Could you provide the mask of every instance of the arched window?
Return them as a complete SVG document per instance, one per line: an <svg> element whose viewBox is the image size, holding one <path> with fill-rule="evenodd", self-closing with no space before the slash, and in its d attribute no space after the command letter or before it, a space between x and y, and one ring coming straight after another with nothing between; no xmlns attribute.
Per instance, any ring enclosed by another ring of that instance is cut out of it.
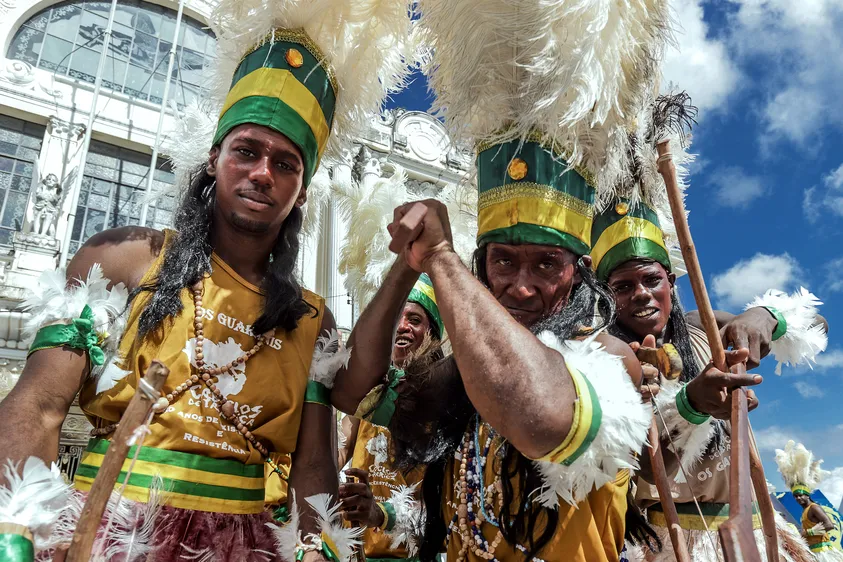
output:
<svg viewBox="0 0 843 562"><path fill-rule="evenodd" d="M38 13L24 23L16 33L7 52L7 58L22 60L35 66L90 83L94 83L110 8L110 2L74 0L54 5ZM103 86L139 99L161 104L169 55L175 29L176 11L158 5L136 0L121 0L118 5L103 78ZM182 106L197 95L201 86L202 69L206 61L214 56L215 42L213 35L194 19L183 16L169 98Z"/></svg>

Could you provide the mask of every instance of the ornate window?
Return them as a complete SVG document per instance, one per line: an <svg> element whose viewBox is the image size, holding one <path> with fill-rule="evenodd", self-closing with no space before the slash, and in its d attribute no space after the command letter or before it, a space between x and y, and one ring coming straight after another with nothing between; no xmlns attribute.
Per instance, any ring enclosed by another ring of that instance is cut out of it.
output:
<svg viewBox="0 0 843 562"><path fill-rule="evenodd" d="M35 166L38 160L46 127L0 114L0 244L11 244L13 231L20 231L23 224L27 201L29 196Z"/></svg>
<svg viewBox="0 0 843 562"><path fill-rule="evenodd" d="M110 8L110 2L76 0L56 4L36 14L22 25L15 35L7 53L7 58L22 60L35 66L90 83L94 83ZM136 0L121 0L118 5L103 78L103 86L139 99L161 104L170 50L175 29L176 11L158 5ZM195 20L184 16L178 41L177 55L171 79L170 98L181 106L193 99L200 91L202 70L207 60L214 57L215 43L213 35Z"/></svg>
<svg viewBox="0 0 843 562"><path fill-rule="evenodd" d="M96 233L109 228L139 224L140 217L144 201L149 201L146 226L160 229L170 225L174 204L173 195L153 197L169 190L174 181L174 176L168 163L162 158L154 171L153 196L149 198L145 191L150 170L150 156L101 142L92 139L85 165L81 190L71 237L70 254L75 253L81 244Z"/></svg>

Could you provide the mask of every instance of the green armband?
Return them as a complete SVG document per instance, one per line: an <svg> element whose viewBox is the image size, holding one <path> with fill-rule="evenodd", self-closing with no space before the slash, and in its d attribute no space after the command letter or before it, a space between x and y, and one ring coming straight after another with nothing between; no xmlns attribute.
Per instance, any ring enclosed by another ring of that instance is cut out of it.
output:
<svg viewBox="0 0 843 562"><path fill-rule="evenodd" d="M787 322L784 316L775 308L771 306L763 306L777 321L777 325L772 335L772 341L775 341L782 337L786 334L787 330Z"/></svg>
<svg viewBox="0 0 843 562"><path fill-rule="evenodd" d="M687 396L687 385L684 384L676 396L676 403L679 414L688 422L695 425L701 425L710 419L710 415L699 412L692 407Z"/></svg>
<svg viewBox="0 0 843 562"><path fill-rule="evenodd" d="M395 411L395 403L398 397L398 392L396 388L405 375L405 371L391 367L387 376L389 381L384 390L384 392L378 405L367 417L367 421L375 425L383 427L388 427L393 415Z"/></svg>
<svg viewBox="0 0 843 562"><path fill-rule="evenodd" d="M32 562L34 559L34 549L31 531L22 525L10 523L0 523L0 559L10 562Z"/></svg>
<svg viewBox="0 0 843 562"><path fill-rule="evenodd" d="M105 354L100 346L101 340L95 329L93 312L89 305L85 305L79 318L72 319L71 324L55 324L43 327L36 334L28 354L28 356L38 350L65 346L87 352L91 362L95 365L102 365L105 361Z"/></svg>
<svg viewBox="0 0 843 562"><path fill-rule="evenodd" d="M332 406L330 398L331 391L321 383L313 380L308 380L305 397L305 403L319 404L330 408Z"/></svg>
<svg viewBox="0 0 843 562"><path fill-rule="evenodd" d="M377 502L378 506L384 514L384 522L379 528L383 531L388 532L392 531L395 525L396 519L396 515L394 507L390 502Z"/></svg>

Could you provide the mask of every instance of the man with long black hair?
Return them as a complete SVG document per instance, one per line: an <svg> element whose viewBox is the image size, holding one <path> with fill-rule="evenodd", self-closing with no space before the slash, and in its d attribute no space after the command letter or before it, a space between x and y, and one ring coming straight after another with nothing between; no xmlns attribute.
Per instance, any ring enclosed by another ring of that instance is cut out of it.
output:
<svg viewBox="0 0 843 562"><path fill-rule="evenodd" d="M348 359L323 298L301 288L295 273L306 191L324 153L338 153L330 132L336 127L347 143L368 114L377 111L387 90L400 82L405 70L399 51L410 23L407 5L396 1L358 14L343 1L248 3L224 0L216 4L211 19L219 42L214 81L218 98L208 102L221 108L210 140L194 130L178 140L204 154L198 168L183 159L175 163L190 176L175 214L176 231L131 227L103 231L87 241L64 270L47 275L29 301L34 342L20 382L0 407L0 450L11 462L29 458L21 482L7 471L9 490L0 495L2 515L34 494L32 486L53 485L43 507L27 506L38 526L15 535L40 552L68 539L50 534L51 508L66 518L57 528L72 531L76 507L96 478L114 432L150 363L157 358L170 369L161 397L120 478L123 505L111 507L95 549L95 558L239 560L348 560L354 534L345 531L331 506L337 493L335 455L331 445L334 428L328 393L339 365ZM60 425L76 393L95 430L75 476L74 503L39 460L54 460ZM290 525L279 529L264 510L264 463L284 477L269 455L292 455ZM48 477L26 483L40 464ZM381 26L360 25L375 17ZM361 77L360 63L372 73Z"/></svg>

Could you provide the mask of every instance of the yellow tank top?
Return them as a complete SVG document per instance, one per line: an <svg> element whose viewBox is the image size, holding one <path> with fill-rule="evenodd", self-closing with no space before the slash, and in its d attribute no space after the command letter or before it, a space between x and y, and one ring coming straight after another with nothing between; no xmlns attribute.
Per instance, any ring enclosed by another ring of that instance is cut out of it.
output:
<svg viewBox="0 0 843 562"><path fill-rule="evenodd" d="M549 543L536 556L546 562L617 562L624 543L625 518L629 472L625 470L618 473L614 481L590 493L586 499L575 507L560 500L558 509L559 519L555 532ZM445 477L443 509L446 524L450 524L455 518L460 500L456 488L459 484L460 460L454 459L446 470ZM504 442L500 436L495 436L491 441L483 472L485 488L489 487L501 469L501 459L496 453ZM523 562L526 552L502 539L495 551L495 558L502 561ZM447 560L456 560L461 549L463 540L458 531L458 522L453 523L447 547ZM481 527L485 540L491 545L499 529L485 521ZM482 446L487 440L488 426L481 424L477 441ZM469 548L466 559L470 562L486 562ZM499 492L495 491L493 495L493 505L497 506ZM495 506L494 518L500 517L500 513ZM519 483L513 482L517 496ZM510 512L515 512L517 506L513 506Z"/></svg>
<svg viewBox="0 0 843 562"><path fill-rule="evenodd" d="M366 469L369 473L369 483L375 500L379 502L389 501L393 490L398 490L400 486L416 484L422 480L425 471L421 468L416 468L405 474L393 469L389 449L390 434L388 430L363 420L360 423L352 459L352 467ZM367 558L406 558L408 554L406 548L391 549L391 537L378 529L367 528L364 535L364 550Z"/></svg>
<svg viewBox="0 0 843 562"><path fill-rule="evenodd" d="M260 351L230 374L220 375L217 387L233 402L240 421L271 451L283 454L295 451L310 364L324 309L324 299L305 290L304 299L316 309L317 314L306 314L293 332L278 331ZM195 372L195 365L191 365L194 345L194 307L191 292L185 288L181 296L183 311L178 317L165 320L159 329L140 340L137 336L140 315L151 298L151 292L142 292L133 301L119 349L123 360L123 368L131 373L109 390L97 395L95 381L89 379L83 386L80 396L80 405L96 428L119 420L133 395L140 376L154 359L160 360L171 370L163 390L168 393ZM153 418L144 446L205 456L220 459L233 459L249 465L263 463L260 453L232 426L222 421L210 391L204 386L194 386L181 395L165 412ZM212 274L204 280L203 298L205 343L203 349L206 361L222 365L241 355L255 344L250 325L260 316L264 301L261 290L242 278L216 255L212 254ZM163 251L142 279L142 284L153 282L164 256ZM165 230L165 249L175 232Z"/></svg>
<svg viewBox="0 0 843 562"><path fill-rule="evenodd" d="M811 505L817 505L828 515L835 527L835 528L821 535L815 536L806 536L805 538L811 551L814 552L820 552L830 550L841 550L841 521L837 512L830 508L817 504L809 504ZM803 529L808 530L814 527L816 523L811 521L808 516L810 505L808 509L803 510L802 519Z"/></svg>

